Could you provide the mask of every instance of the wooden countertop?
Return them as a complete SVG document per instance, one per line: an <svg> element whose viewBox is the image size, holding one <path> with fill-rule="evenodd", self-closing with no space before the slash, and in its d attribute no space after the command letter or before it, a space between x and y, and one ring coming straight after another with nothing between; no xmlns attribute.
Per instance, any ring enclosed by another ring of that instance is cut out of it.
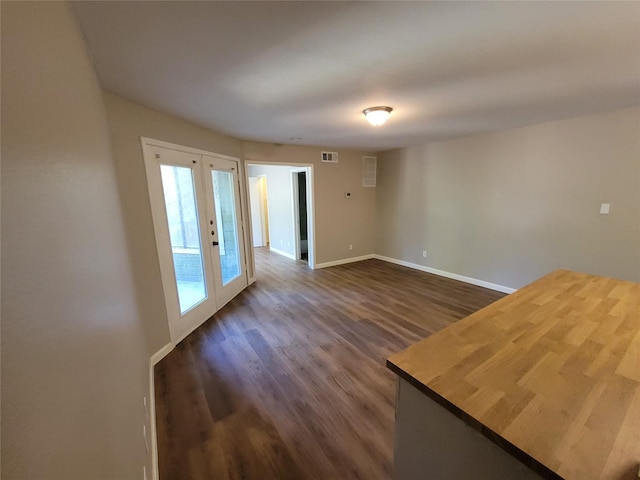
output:
<svg viewBox="0 0 640 480"><path fill-rule="evenodd" d="M558 270L437 333L388 358L386 366L547 478L636 480L640 461L640 284L568 271Z"/></svg>

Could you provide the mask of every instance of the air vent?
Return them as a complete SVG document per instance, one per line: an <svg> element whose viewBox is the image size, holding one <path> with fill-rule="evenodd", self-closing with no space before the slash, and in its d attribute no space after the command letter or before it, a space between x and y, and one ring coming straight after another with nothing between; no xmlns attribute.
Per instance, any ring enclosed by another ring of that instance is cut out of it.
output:
<svg viewBox="0 0 640 480"><path fill-rule="evenodd" d="M322 162L331 163L338 163L338 153L336 152L327 152L323 151L322 153L321 151L321 158Z"/></svg>
<svg viewBox="0 0 640 480"><path fill-rule="evenodd" d="M376 187L376 174L377 158L372 156L363 156L363 170L362 187Z"/></svg>

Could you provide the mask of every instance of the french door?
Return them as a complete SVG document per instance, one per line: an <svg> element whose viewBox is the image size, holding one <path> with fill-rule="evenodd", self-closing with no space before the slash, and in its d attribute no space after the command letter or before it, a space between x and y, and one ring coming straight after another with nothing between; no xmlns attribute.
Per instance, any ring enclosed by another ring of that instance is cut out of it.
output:
<svg viewBox="0 0 640 480"><path fill-rule="evenodd" d="M237 159L204 153L147 139L143 139L143 145L153 220L170 331L172 342L177 343L214 314L220 308L247 286L247 276L245 259L244 232L241 213L238 169L239 163Z"/></svg>
<svg viewBox="0 0 640 480"><path fill-rule="evenodd" d="M207 198L206 204L209 209L209 242L213 248L212 253L216 299L219 307L225 304L234 297L247 286L247 278L245 266L244 238L240 212L239 178L238 173L238 162L218 157L203 156L205 171L205 186Z"/></svg>

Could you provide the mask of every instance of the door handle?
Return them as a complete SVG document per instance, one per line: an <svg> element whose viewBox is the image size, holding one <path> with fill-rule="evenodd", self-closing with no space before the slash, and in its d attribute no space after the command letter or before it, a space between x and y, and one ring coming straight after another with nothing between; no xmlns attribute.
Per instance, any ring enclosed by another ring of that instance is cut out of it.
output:
<svg viewBox="0 0 640 480"><path fill-rule="evenodd" d="M218 246L219 244L219 242L217 241L213 241L212 244L214 246Z"/></svg>

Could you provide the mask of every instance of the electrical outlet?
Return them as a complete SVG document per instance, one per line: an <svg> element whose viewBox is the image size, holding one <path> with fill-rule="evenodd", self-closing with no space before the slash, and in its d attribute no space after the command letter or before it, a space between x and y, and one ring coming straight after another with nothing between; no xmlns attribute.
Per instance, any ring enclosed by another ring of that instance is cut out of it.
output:
<svg viewBox="0 0 640 480"><path fill-rule="evenodd" d="M422 255L425 259L427 256L427 252L425 249L422 253Z"/></svg>
<svg viewBox="0 0 640 480"><path fill-rule="evenodd" d="M349 244L349 250L353 250L353 245L351 244Z"/></svg>

